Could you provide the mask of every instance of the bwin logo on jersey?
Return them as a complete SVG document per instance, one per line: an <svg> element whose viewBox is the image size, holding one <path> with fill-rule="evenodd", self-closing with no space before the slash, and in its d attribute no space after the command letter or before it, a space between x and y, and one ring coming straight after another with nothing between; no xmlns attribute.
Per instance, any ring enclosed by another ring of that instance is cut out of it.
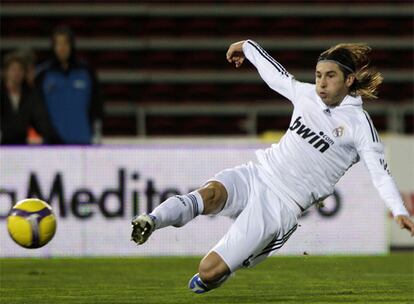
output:
<svg viewBox="0 0 414 304"><path fill-rule="evenodd" d="M307 140L309 144L311 144L314 148L318 149L321 153L323 153L328 149L330 148L330 144L333 144L333 141L322 132L322 131L317 134L300 121L301 120L301 116L300 116L296 118L296 119L293 123L289 128L289 129L293 131L296 130L296 133L302 137L302 138Z"/></svg>

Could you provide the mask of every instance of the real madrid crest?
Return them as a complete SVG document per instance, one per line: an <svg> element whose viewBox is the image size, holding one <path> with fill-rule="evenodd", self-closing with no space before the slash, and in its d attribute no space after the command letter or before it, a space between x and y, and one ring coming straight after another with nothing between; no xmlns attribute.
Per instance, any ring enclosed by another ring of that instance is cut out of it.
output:
<svg viewBox="0 0 414 304"><path fill-rule="evenodd" d="M336 137L341 137L343 135L344 131L344 127L340 126L341 127L335 128L332 132L333 136Z"/></svg>

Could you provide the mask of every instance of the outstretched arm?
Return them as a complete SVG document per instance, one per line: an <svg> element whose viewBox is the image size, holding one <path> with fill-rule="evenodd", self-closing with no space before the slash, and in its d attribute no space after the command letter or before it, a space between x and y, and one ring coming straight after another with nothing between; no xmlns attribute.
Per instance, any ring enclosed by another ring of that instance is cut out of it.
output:
<svg viewBox="0 0 414 304"><path fill-rule="evenodd" d="M359 154L364 161L370 173L374 185L392 213L395 221L399 224L402 229L407 229L414 237L414 225L404 204L394 180L390 174L385 158L383 146L368 114L364 113L365 117L363 122L360 127L356 130L356 145Z"/></svg>
<svg viewBox="0 0 414 304"><path fill-rule="evenodd" d="M300 82L296 81L292 75L287 72L283 66L274 59L257 43L251 40L244 40L231 44L226 54L227 61L230 63L234 63L237 68L241 66L246 58L256 67L261 77L271 89L272 89L295 103L297 88Z"/></svg>
<svg viewBox="0 0 414 304"><path fill-rule="evenodd" d="M374 185L390 210L391 210L395 220L402 229L407 229L414 237L414 223L410 218L407 210L405 207L394 180L388 171L383 151L376 151L362 150L361 155L365 162L365 163L369 170Z"/></svg>

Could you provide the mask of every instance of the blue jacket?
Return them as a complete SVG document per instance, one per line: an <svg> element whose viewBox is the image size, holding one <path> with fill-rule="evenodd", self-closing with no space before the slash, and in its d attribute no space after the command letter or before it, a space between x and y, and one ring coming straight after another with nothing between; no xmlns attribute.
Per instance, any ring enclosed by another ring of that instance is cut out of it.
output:
<svg viewBox="0 0 414 304"><path fill-rule="evenodd" d="M44 64L40 68L37 80L37 86L49 111L51 122L60 138L63 144L90 144L93 136L93 126L95 120L100 120L102 116L102 104L98 97L96 79L94 73L84 64L76 62L72 62L67 70L63 70L55 59Z"/></svg>

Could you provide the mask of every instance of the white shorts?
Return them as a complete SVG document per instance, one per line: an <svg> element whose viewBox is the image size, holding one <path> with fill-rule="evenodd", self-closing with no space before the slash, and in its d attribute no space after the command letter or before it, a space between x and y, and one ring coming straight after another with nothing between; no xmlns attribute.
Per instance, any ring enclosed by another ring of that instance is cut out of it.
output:
<svg viewBox="0 0 414 304"><path fill-rule="evenodd" d="M250 163L230 169L223 170L217 174L209 181L217 181L223 184L227 191L228 197L227 201L224 207L218 214L236 219L229 230L215 246L210 250L219 254L232 272L242 267L251 267L262 261L282 246L297 228L297 220L300 210L295 210L283 203L281 199L277 193L277 189L271 189L261 181L258 173L260 169L259 165L250 162Z"/></svg>

